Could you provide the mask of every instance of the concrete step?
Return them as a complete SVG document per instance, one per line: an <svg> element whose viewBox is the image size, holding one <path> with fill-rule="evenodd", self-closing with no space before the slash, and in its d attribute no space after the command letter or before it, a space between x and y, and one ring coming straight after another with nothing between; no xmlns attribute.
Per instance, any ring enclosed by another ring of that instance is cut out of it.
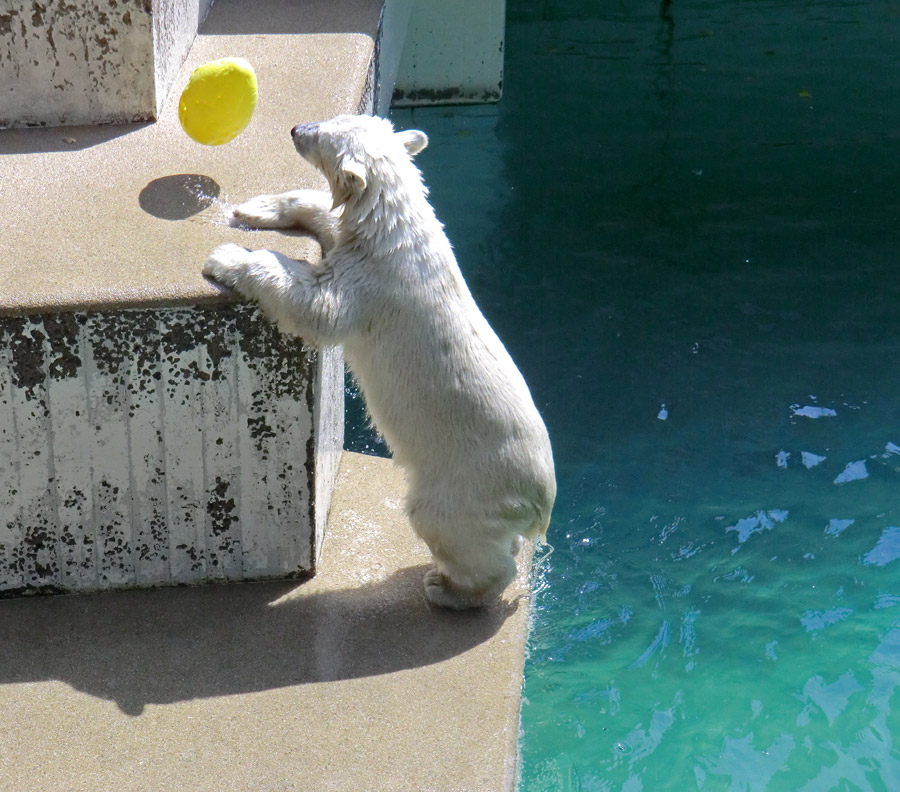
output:
<svg viewBox="0 0 900 792"><path fill-rule="evenodd" d="M528 620L528 561L520 559L521 575L494 608L466 613L443 612L426 604L421 578L430 558L423 544L415 538L401 508L405 487L403 473L388 460L344 453L319 574L313 580L146 590L0 601L0 786L6 792L253 792L510 792L514 787L523 650Z"/></svg>

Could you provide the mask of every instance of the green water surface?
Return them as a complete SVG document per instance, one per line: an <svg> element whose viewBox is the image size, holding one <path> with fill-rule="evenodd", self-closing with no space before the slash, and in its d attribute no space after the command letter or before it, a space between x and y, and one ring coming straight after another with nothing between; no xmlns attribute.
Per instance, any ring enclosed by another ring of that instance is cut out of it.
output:
<svg viewBox="0 0 900 792"><path fill-rule="evenodd" d="M426 129L432 145L419 159L472 291L518 363L552 432L560 493L549 538L557 550L540 569L522 712L522 792L578 790L900 790L900 37L900 3L888 2L509 0L505 95L499 106L394 112L395 124Z"/></svg>

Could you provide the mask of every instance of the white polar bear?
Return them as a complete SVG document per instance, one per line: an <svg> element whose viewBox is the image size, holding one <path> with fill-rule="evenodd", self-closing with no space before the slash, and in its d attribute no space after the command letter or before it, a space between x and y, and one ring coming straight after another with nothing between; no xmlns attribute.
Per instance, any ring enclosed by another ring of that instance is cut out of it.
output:
<svg viewBox="0 0 900 792"><path fill-rule="evenodd" d="M291 259L270 250L249 251L231 243L214 249L203 273L255 301L281 329L317 345L343 345L348 364L363 391L370 416L408 476L407 513L413 529L429 546L436 565L425 576L425 595L436 605L459 609L480 606L499 596L516 575L515 555L523 538L545 537L557 488L549 436L522 376L472 299L412 157L428 144L422 131L395 132L387 120L366 116L340 116L327 122L297 125L291 133L296 150L327 177L332 194L307 189L258 197L232 209L232 221L261 228L304 227L319 239L324 253L321 265Z"/></svg>

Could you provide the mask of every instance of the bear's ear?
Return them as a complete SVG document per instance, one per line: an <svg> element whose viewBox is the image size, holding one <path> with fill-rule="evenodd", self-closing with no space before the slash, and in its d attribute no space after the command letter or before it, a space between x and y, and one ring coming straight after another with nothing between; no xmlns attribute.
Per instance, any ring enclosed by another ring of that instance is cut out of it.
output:
<svg viewBox="0 0 900 792"><path fill-rule="evenodd" d="M395 133L403 145L410 156L415 156L427 147L428 143L428 139L426 134L419 130L407 130Z"/></svg>
<svg viewBox="0 0 900 792"><path fill-rule="evenodd" d="M353 195L357 195L363 192L367 185L366 173L363 165L356 160L346 157L342 161L336 182L332 189L333 199L332 210L346 203Z"/></svg>

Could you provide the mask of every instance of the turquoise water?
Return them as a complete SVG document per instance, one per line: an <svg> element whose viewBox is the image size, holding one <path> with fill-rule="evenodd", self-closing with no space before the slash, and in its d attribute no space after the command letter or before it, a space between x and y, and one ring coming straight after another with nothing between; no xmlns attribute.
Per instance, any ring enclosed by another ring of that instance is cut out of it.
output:
<svg viewBox="0 0 900 792"><path fill-rule="evenodd" d="M397 125L424 127L433 143L419 159L470 286L525 375L552 434L560 493L549 538L557 550L540 570L522 713L522 790L900 790L900 85L900 6L892 2L601 2L597 0L509 0L505 98L498 106L394 112Z"/></svg>

